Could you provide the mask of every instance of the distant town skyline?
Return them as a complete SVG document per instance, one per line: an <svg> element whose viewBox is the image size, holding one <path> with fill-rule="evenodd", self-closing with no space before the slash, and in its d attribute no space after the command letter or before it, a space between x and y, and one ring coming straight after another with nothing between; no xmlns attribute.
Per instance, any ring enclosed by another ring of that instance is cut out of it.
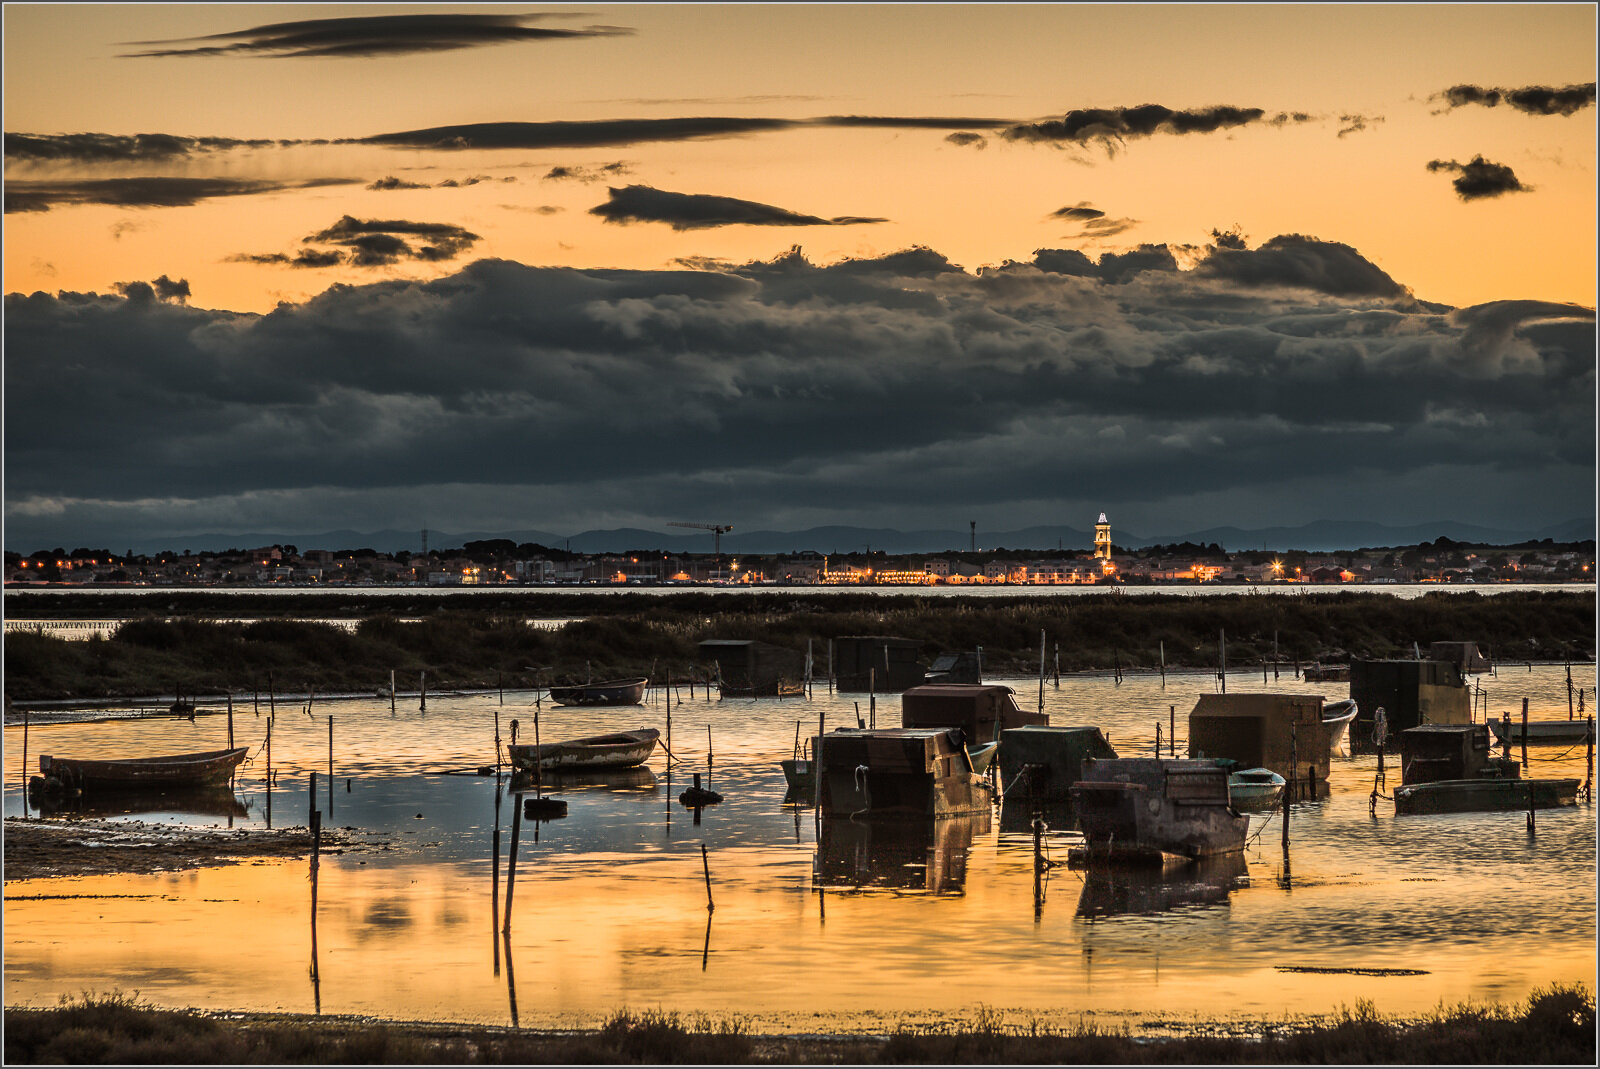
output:
<svg viewBox="0 0 1600 1069"><path fill-rule="evenodd" d="M907 530L1091 525L1105 511L1119 529L1164 534L1355 520L1397 527L1444 521L1527 532L1595 515L1596 15L1592 5L597 5L53 5L5 5L5 548L135 543L267 531L656 529L678 520L787 532L831 524Z"/></svg>

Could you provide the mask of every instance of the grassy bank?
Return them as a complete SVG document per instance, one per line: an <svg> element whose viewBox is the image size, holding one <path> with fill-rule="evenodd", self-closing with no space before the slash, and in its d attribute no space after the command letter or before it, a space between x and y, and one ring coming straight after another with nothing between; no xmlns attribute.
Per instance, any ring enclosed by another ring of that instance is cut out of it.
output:
<svg viewBox="0 0 1600 1069"><path fill-rule="evenodd" d="M173 692L212 694L266 690L269 671L278 692L371 692L396 671L403 687L413 687L424 670L433 689L533 686L532 666L548 666L543 682L640 675L707 678L696 644L707 638L756 639L803 651L811 641L820 675L829 639L852 635L893 635L920 640L925 663L942 651L983 647L986 667L993 676L1037 673L1040 631L1048 637L1047 663L1066 671L1155 668L1164 656L1167 667L1214 667L1219 661L1219 634L1226 632L1228 664L1244 672L1277 652L1286 663L1411 655L1413 644L1446 639L1476 641L1501 663L1594 658L1595 594L1578 592L1433 593L1413 599L1356 591L1306 596L1234 594L1197 597L1158 594L964 599L872 595L802 598L789 595L558 595L537 601L540 611L583 618L556 631L530 627L526 597L507 607L496 594L424 599L431 610L405 622L403 607L381 598L388 614L363 617L353 631L328 624L274 618L234 624L208 620L187 600L162 606L172 617L147 616L125 623L110 640L68 641L31 633L10 632L5 639L6 695L14 700L131 697ZM318 615L325 602L296 606L295 599L201 594L216 616L252 615L267 601L279 612ZM8 594L7 615L26 618L39 607ZM121 608L153 608L146 599L122 596Z"/></svg>
<svg viewBox="0 0 1600 1069"><path fill-rule="evenodd" d="M677 1014L619 1012L597 1030L555 1033L484 1027L372 1022L337 1018L208 1016L197 1012L157 1010L122 996L86 996L53 1009L5 1009L5 1064L988 1064L1595 1064L1595 1001L1587 989L1558 987L1537 991L1519 1008L1461 1006L1407 1022L1383 1018L1365 1001L1325 1022L1298 1026L1262 1024L1260 1038L1196 1037L1135 1040L1126 1033L1079 1022L1061 1025L1037 1020L1010 1026L996 1013L983 1013L969 1026L930 1032L897 1031L885 1037L750 1035L740 1021L682 1020Z"/></svg>

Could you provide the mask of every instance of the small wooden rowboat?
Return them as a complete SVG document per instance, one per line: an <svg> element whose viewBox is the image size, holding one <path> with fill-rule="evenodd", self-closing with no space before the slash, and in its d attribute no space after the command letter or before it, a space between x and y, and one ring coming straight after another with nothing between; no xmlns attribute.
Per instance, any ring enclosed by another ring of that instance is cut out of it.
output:
<svg viewBox="0 0 1600 1069"><path fill-rule="evenodd" d="M77 759L41 755L39 765L45 788L80 792L90 790L162 790L224 785L228 783L236 768L248 754L248 748L242 748L142 758L99 760Z"/></svg>
<svg viewBox="0 0 1600 1069"><path fill-rule="evenodd" d="M566 706L620 706L641 704L648 682L648 678L639 678L589 683L580 685L562 686L551 685L550 690L551 701L556 704Z"/></svg>
<svg viewBox="0 0 1600 1069"><path fill-rule="evenodd" d="M1507 722L1492 717L1487 721L1490 731L1494 733L1496 743L1509 741L1514 744L1520 743L1525 736L1529 745L1548 744L1555 745L1581 743L1586 740L1590 729L1587 719L1529 721L1525 724L1515 718Z"/></svg>
<svg viewBox="0 0 1600 1069"><path fill-rule="evenodd" d="M536 768L548 772L631 767L642 764L652 755L661 734L657 729L643 728L637 730L538 745L513 745L507 748L513 767L530 771Z"/></svg>

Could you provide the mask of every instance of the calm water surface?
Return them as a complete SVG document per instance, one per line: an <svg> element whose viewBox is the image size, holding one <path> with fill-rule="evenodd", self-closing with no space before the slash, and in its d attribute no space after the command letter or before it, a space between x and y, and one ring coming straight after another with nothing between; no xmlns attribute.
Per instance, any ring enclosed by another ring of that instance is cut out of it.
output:
<svg viewBox="0 0 1600 1069"><path fill-rule="evenodd" d="M1244 862L1195 874L1103 878L1052 868L1036 909L1028 815L1005 807L995 816L899 830L816 822L810 809L786 803L779 760L790 755L795 735L870 717L868 696L819 692L810 699L709 701L685 691L671 708L673 765L658 751L647 772L561 788L570 816L547 824L522 823L509 939L500 936L516 799L491 777L449 773L491 762L496 730L532 735L532 694L430 696L426 711L372 699L279 708L272 740L277 789L265 790L266 713L236 706L236 738L253 747L232 814L138 813L116 818L255 828L273 827L307 824L309 772L318 771L324 822L373 847L323 859L314 916L307 862L265 861L165 875L6 881L4 995L7 1005L53 1005L59 996L121 989L160 1005L474 1021L535 1027L593 1026L620 1007L742 1018L756 1031L878 1030L964 1020L993 1009L1011 1023L1071 1024L1084 1014L1146 1032L1329 1013L1369 998L1382 1013L1413 1014L1468 1000L1518 1000L1550 982L1596 983L1595 809L1540 810L1532 837L1522 812L1396 817L1388 800L1368 812L1376 758L1335 758L1330 798L1294 806L1287 864L1278 817L1255 817ZM1147 755L1175 705L1181 751L1188 709L1217 683L1208 672L1169 673L1164 687L1158 675L1069 677L1043 691L1052 724L1099 724L1123 756ZM31 724L27 755L111 757L217 748L227 742L224 717ZM1518 712L1525 696L1535 718L1567 717L1566 677L1562 666L1514 667L1481 679L1491 713ZM542 709L539 729L546 740L644 725L667 728L661 700L630 710ZM23 816L21 727L5 727L5 815ZM1347 686L1230 673L1228 690L1346 694ZM1532 749L1535 775L1585 777L1585 750ZM696 817L675 800L696 771L727 799ZM1046 833L1048 854L1061 861L1075 837L1064 824ZM1038 703L1037 680L1009 681L1024 708ZM879 724L898 724L898 695L877 700ZM327 792L328 715L334 718L334 790ZM708 913L702 843L706 847L715 910ZM1366 975L1318 970L1410 970L1412 975ZM1594 665L1573 672L1592 697Z"/></svg>

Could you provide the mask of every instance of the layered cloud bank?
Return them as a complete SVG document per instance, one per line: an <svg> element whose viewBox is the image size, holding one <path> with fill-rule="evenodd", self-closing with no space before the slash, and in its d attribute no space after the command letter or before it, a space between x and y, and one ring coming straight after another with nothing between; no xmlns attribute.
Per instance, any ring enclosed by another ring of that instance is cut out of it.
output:
<svg viewBox="0 0 1600 1069"><path fill-rule="evenodd" d="M1594 310L1549 302L1503 301L1460 310L1424 303L1349 246L1290 234L1249 249L1237 235L1224 235L1187 271L1165 245L1091 259L1073 250L1039 250L1032 259L971 275L928 248L817 267L795 251L771 261L662 271L571 270L483 259L436 281L341 286L259 317L186 306L182 281L125 285L125 296L39 293L6 297L6 457L8 542L116 541L122 533L354 525L524 527L564 530L700 519L782 528L832 522L960 526L980 509L987 525L1082 521L1082 512L1110 508L1152 530L1349 515L1396 524L1454 513L1481 523L1536 524L1594 509ZM348 220L317 237L361 252L384 224Z"/></svg>

